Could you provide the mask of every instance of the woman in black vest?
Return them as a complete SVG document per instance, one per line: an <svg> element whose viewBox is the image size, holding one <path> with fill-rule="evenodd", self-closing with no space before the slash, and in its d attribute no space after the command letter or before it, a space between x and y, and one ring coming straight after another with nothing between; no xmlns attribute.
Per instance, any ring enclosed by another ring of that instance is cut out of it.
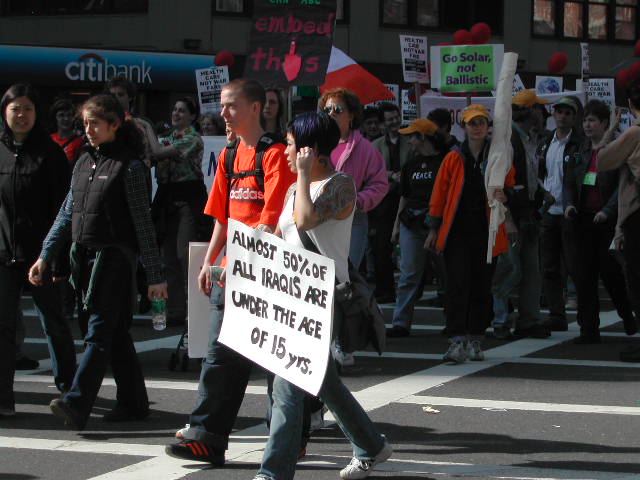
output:
<svg viewBox="0 0 640 480"><path fill-rule="evenodd" d="M69 170L65 154L48 136L39 124L36 112L36 94L30 86L18 84L10 87L0 101L0 108L5 128L0 134L0 417L14 414L15 410L13 387L16 353L16 322L20 307L20 297L29 265L36 259L43 240L53 221L69 185ZM71 331L63 315L61 305L53 285L52 277L48 274L31 292L48 341L56 387L62 391L70 387L75 369L75 351Z"/></svg>
<svg viewBox="0 0 640 480"><path fill-rule="evenodd" d="M81 289L84 308L89 316L84 355L70 389L62 398L53 400L50 405L54 414L64 419L71 428L83 430L104 377L106 367L110 363L118 389L116 407L104 416L105 421L140 420L148 415L148 400L141 369L129 331L131 320L136 263L139 255L149 282L148 294L149 298L167 298L167 291L150 215L145 167L141 160L144 148L139 132L131 121L125 121L124 112L116 98L109 95L98 95L88 100L82 107L82 117L88 140L93 148L81 155L74 170L71 188L45 241L39 258L28 273L31 284L39 285L50 259L69 238L73 241L71 252L72 276L77 289Z"/></svg>

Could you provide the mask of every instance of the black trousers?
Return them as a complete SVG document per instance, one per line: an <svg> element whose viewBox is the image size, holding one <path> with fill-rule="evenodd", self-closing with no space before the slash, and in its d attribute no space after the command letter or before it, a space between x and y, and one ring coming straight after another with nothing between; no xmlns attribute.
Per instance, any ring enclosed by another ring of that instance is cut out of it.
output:
<svg viewBox="0 0 640 480"><path fill-rule="evenodd" d="M396 192L391 192L386 195L382 201L369 215L369 230L375 229L374 233L370 238L370 246L373 251L375 271L375 292L376 296L391 296L395 297L395 292L394 271L392 258L393 246L391 239L399 202L399 197Z"/></svg>
<svg viewBox="0 0 640 480"><path fill-rule="evenodd" d="M599 313L598 283L600 277L606 289L609 294L620 317L628 321L633 321L633 313L626 290L624 274L621 267L610 254L609 247L615 233L614 225L593 223L594 214L580 214L576 221L576 244L577 260L574 267L578 303L577 320L583 335L594 335L598 333L600 320Z"/></svg>
<svg viewBox="0 0 640 480"><path fill-rule="evenodd" d="M465 233L451 232L448 237L444 255L447 282L446 299L446 327L451 337L470 335L483 335L490 322L493 315L491 285L494 268L494 263L487 265L486 260L488 233L480 231L473 233Z"/></svg>
<svg viewBox="0 0 640 480"><path fill-rule="evenodd" d="M640 319L640 209L632 214L627 218L622 226L622 230L624 235L624 242L623 253L625 260L625 273L629 297L633 309L637 319Z"/></svg>

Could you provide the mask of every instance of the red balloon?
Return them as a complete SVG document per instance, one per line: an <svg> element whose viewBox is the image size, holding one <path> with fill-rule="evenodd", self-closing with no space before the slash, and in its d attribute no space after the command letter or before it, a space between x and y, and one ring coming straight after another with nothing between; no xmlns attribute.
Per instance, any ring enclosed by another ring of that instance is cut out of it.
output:
<svg viewBox="0 0 640 480"><path fill-rule="evenodd" d="M640 77L640 61L636 61L631 65L630 70L631 70L633 79Z"/></svg>
<svg viewBox="0 0 640 480"><path fill-rule="evenodd" d="M631 69L625 68L620 70L619 70L616 76L616 80L619 87L624 89L633 79L633 73Z"/></svg>
<svg viewBox="0 0 640 480"><path fill-rule="evenodd" d="M235 60L234 56L231 52L227 51L220 51L215 57L215 65L218 66L225 66L225 65L230 67L234 64Z"/></svg>
<svg viewBox="0 0 640 480"><path fill-rule="evenodd" d="M636 57L640 57L640 40L638 40L635 45L634 50L634 56Z"/></svg>
<svg viewBox="0 0 640 480"><path fill-rule="evenodd" d="M462 29L456 31L453 36L453 43L456 45L468 45L473 44L473 38L472 33L466 30Z"/></svg>
<svg viewBox="0 0 640 480"><path fill-rule="evenodd" d="M565 69L568 63L568 57L565 53L561 52L557 52L552 55L549 59L548 65L548 69L550 73L555 74L559 73Z"/></svg>
<svg viewBox="0 0 640 480"><path fill-rule="evenodd" d="M470 32L472 36L474 44L483 44L487 42L490 38L492 33L491 28L487 23L482 22L476 24L471 28Z"/></svg>

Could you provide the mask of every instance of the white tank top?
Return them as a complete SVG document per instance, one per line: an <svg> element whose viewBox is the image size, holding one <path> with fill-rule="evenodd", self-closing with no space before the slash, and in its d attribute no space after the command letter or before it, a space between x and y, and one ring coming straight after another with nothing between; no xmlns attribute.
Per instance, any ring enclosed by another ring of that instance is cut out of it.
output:
<svg viewBox="0 0 640 480"><path fill-rule="evenodd" d="M336 277L339 282L345 282L349 280L348 269L348 260L353 214L356 207L347 218L342 220L330 219L307 231L307 233L322 255L334 260ZM285 241L291 244L304 248L294 221L293 213L295 196L291 194L279 218L279 226ZM310 186L310 195L313 202L317 199L323 188L326 184L338 175L346 175L337 171L330 178L317 182L313 182Z"/></svg>

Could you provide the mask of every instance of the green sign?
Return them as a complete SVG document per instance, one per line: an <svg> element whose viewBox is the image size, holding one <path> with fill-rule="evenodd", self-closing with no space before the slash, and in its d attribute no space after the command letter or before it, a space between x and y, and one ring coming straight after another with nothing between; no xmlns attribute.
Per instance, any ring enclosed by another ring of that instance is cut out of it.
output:
<svg viewBox="0 0 640 480"><path fill-rule="evenodd" d="M495 61L494 49L492 45L470 45L466 46L448 46L439 48L440 70L440 92L474 92L495 90L497 82L494 65Z"/></svg>

